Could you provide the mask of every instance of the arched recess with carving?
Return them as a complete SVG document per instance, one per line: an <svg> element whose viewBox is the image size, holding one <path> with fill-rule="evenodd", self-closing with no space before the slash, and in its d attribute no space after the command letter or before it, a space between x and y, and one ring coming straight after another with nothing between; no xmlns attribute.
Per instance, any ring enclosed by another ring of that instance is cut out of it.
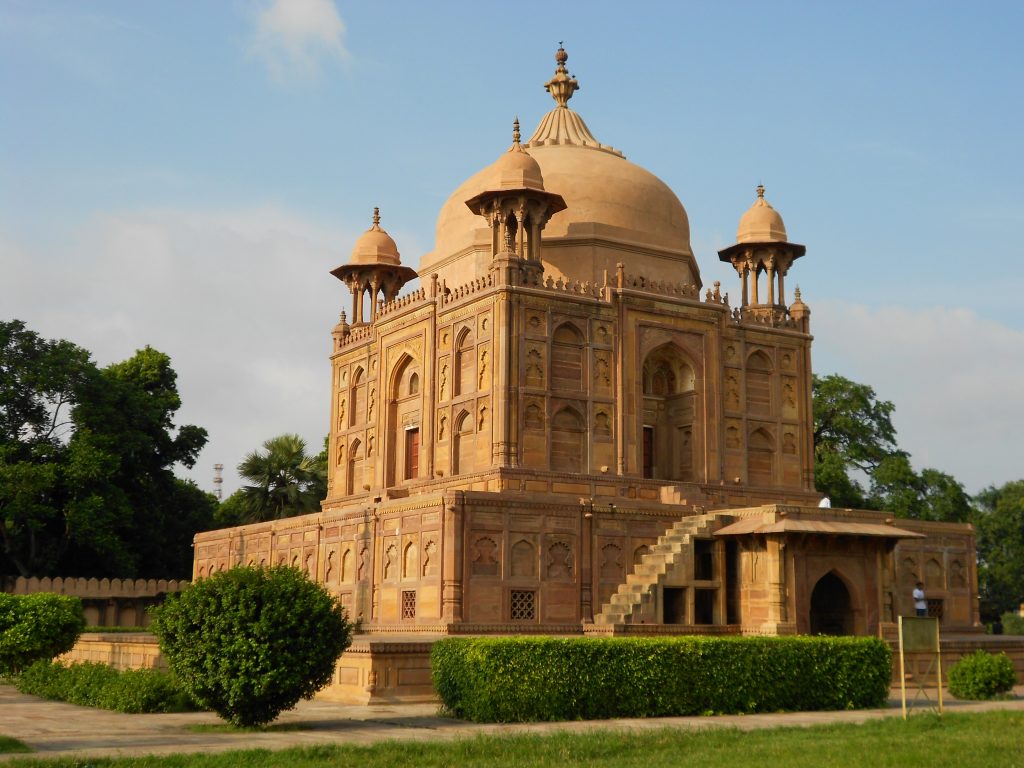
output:
<svg viewBox="0 0 1024 768"><path fill-rule="evenodd" d="M346 492L349 495L361 492L365 483L365 459L362 444L359 439L354 439L349 448L348 474Z"/></svg>
<svg viewBox="0 0 1024 768"><path fill-rule="evenodd" d="M463 409L456 418L453 434L453 474L457 475L470 473L476 470L476 438L473 415Z"/></svg>
<svg viewBox="0 0 1024 768"><path fill-rule="evenodd" d="M535 546L529 541L525 539L520 539L512 546L510 554L510 573L511 577L536 578L537 574L537 558Z"/></svg>
<svg viewBox="0 0 1024 768"><path fill-rule="evenodd" d="M473 393L476 389L476 361L475 338L471 328L465 327L459 331L455 341L455 371L453 379L453 395L458 396Z"/></svg>
<svg viewBox="0 0 1024 768"><path fill-rule="evenodd" d="M550 381L553 390L577 392L584 390L584 380L585 338L578 328L571 322L565 322L556 328L552 336L551 350Z"/></svg>
<svg viewBox="0 0 1024 768"><path fill-rule="evenodd" d="M697 481L703 474L703 458L695 449L698 438L697 378L693 364L676 344L669 342L654 349L645 357L642 365L643 429L641 445L642 472L645 477L688 482Z"/></svg>
<svg viewBox="0 0 1024 768"><path fill-rule="evenodd" d="M411 354L403 353L393 366L388 379L387 469L387 483L388 487L419 477L421 460L420 421L422 406L419 383L420 379L420 363Z"/></svg>
<svg viewBox="0 0 1024 768"><path fill-rule="evenodd" d="M775 483L775 465L776 443L774 436L768 429L761 427L752 431L748 439L747 461L748 465L748 482L753 485L771 485Z"/></svg>
<svg viewBox="0 0 1024 768"><path fill-rule="evenodd" d="M349 411L349 426L355 426L364 423L366 416L366 396L367 388L364 371L362 367L358 367L352 376L350 385L351 391L349 401L350 406Z"/></svg>
<svg viewBox="0 0 1024 768"><path fill-rule="evenodd" d="M586 445L587 432L585 422L580 414L574 408L567 406L557 412L551 421L551 435L550 466L552 471L574 473L588 472Z"/></svg>
<svg viewBox="0 0 1024 768"><path fill-rule="evenodd" d="M774 416L776 409L773 380L774 374L774 367L770 358L764 351L756 350L749 355L746 362L746 409L748 414L758 416Z"/></svg>

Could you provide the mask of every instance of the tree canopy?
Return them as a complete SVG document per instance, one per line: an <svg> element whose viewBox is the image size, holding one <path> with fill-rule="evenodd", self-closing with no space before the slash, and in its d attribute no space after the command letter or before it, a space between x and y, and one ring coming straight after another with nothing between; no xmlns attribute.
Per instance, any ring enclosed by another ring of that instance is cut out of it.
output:
<svg viewBox="0 0 1024 768"><path fill-rule="evenodd" d="M191 466L206 440L206 430L188 425L175 430L172 419L181 405L169 356L147 346L123 362L98 369L86 351L69 342L45 340L18 320L0 323L0 551L0 571L29 576L62 575L170 578L187 575L191 569L191 539L196 531L209 527L216 501L172 472L175 465Z"/></svg>
<svg viewBox="0 0 1024 768"><path fill-rule="evenodd" d="M892 423L894 403L878 399L873 387L833 374L825 377L813 376L813 402L816 488L830 497L835 506L888 510L900 517L951 522L967 522L971 511L970 499L961 484L950 475L928 467L917 474L911 465L910 455L898 447L895 427Z"/></svg>
<svg viewBox="0 0 1024 768"><path fill-rule="evenodd" d="M230 514L240 523L277 519L318 511L320 503L326 496L326 452L309 456L305 441L297 434L283 434L266 440L260 450L249 453L238 466L238 473L248 483L225 501L218 519L225 520Z"/></svg>
<svg viewBox="0 0 1024 768"><path fill-rule="evenodd" d="M974 497L976 506L972 520L975 526L978 552L979 588L983 615L993 618L1007 611L1016 611L1024 599L1024 480L1016 480L999 487L989 486Z"/></svg>

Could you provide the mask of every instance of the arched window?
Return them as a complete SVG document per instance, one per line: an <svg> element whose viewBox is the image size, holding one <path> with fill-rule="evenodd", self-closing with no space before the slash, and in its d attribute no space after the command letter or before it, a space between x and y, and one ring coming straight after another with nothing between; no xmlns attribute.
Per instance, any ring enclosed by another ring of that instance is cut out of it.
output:
<svg viewBox="0 0 1024 768"><path fill-rule="evenodd" d="M574 409L567 407L560 410L551 420L551 453L550 466L553 471L576 473L586 471L585 443L586 427L582 418Z"/></svg>
<svg viewBox="0 0 1024 768"><path fill-rule="evenodd" d="M417 373L413 372L409 377L407 394L414 395L419 393L419 377Z"/></svg>
<svg viewBox="0 0 1024 768"><path fill-rule="evenodd" d="M584 368L583 364L584 344L584 337L572 323L564 323L557 328L552 337L551 384L553 389L560 390L581 391L584 387Z"/></svg>

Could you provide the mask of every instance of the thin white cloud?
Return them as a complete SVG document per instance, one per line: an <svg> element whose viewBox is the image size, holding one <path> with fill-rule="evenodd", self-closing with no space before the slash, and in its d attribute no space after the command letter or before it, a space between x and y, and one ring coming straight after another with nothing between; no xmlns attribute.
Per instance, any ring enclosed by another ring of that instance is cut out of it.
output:
<svg viewBox="0 0 1024 768"><path fill-rule="evenodd" d="M225 493L238 486L234 470L245 454L276 434L295 431L306 439L311 449L319 450L329 427L330 334L340 310L350 304L349 291L328 272L346 259L356 233L322 227L277 207L215 212L148 210L102 215L76 234L74 244L59 251L25 246L0 236L0 263L5 264L5 280L0 282L0 300L4 319L17 317L47 338L66 338L90 350L101 365L124 359L147 344L171 355L183 404L176 422L196 424L208 429L210 439L191 475L206 490L212 490L213 463L225 464Z"/></svg>
<svg viewBox="0 0 1024 768"><path fill-rule="evenodd" d="M815 335L814 367L819 374L836 372L873 387L879 398L895 403L894 421L900 446L910 452L915 468L932 467L951 473L973 493L985 486L1024 478L1024 463L1019 443L1024 432L1024 401L1021 397L1021 383L1024 379L1024 333L962 308L935 307L921 310L890 306L877 308L840 301L812 302L812 330Z"/></svg>
<svg viewBox="0 0 1024 768"><path fill-rule="evenodd" d="M317 77L324 62L346 60L351 56L344 43L345 25L332 0L273 0L270 4L262 7L258 12L251 47L252 52L265 63L270 75L276 82L285 83L300 80L308 81Z"/></svg>

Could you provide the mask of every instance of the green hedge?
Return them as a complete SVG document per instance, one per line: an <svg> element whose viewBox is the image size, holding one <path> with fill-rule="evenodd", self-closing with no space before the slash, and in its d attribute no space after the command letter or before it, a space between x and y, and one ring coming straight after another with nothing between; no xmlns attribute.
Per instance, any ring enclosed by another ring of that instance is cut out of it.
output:
<svg viewBox="0 0 1024 768"><path fill-rule="evenodd" d="M352 627L339 600L296 568L236 567L197 581L152 610L152 628L173 672L196 701L237 726L265 725L303 699L308 699L331 682L337 660L350 643Z"/></svg>
<svg viewBox="0 0 1024 768"><path fill-rule="evenodd" d="M19 691L46 699L65 701L74 704L129 713L176 712L193 710L197 707L170 674L149 669L119 671L101 663L83 662L68 665L45 660L34 663L15 677L14 682Z"/></svg>
<svg viewBox="0 0 1024 768"><path fill-rule="evenodd" d="M28 595L14 595L0 592L0 675L14 674L40 659L49 660L72 649L85 624L81 602L78 598L50 593L40 593Z"/></svg>
<svg viewBox="0 0 1024 768"><path fill-rule="evenodd" d="M985 700L995 698L1012 690L1018 680L1011 660L1004 653L990 654L981 649L971 654L963 657L948 670L949 693L958 699L975 700Z"/></svg>
<svg viewBox="0 0 1024 768"><path fill-rule="evenodd" d="M445 709L454 716L478 722L510 722L737 713L825 710L879 707L888 699L891 677L891 651L883 641L875 638L801 637L549 638L448 638L436 642L432 651L433 683Z"/></svg>
<svg viewBox="0 0 1024 768"><path fill-rule="evenodd" d="M1024 635L1024 617L1014 612L1007 612L1002 615L1001 622L1004 634L1009 635Z"/></svg>

